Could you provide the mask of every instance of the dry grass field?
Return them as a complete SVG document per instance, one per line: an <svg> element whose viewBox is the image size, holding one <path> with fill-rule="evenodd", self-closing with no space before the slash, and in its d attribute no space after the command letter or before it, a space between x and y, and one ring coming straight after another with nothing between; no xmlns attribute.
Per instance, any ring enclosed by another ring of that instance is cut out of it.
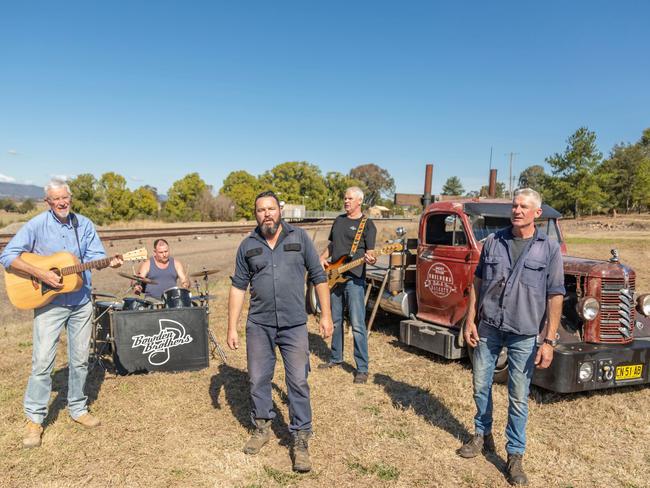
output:
<svg viewBox="0 0 650 488"><path fill-rule="evenodd" d="M22 398L29 372L31 352L31 314L14 310L0 291L0 487L41 487L288 487L292 486L489 487L507 486L503 474L505 453L503 432L506 418L506 388L494 387L496 456L462 460L454 452L472 431L473 406L470 369L467 362L442 360L403 346L397 340L397 321L382 319L370 337L371 377L367 385L353 385L349 335L346 344L346 367L325 373L315 368L328 357L327 345L317 334L316 323L309 323L312 372L310 376L315 431L310 446L315 469L307 475L292 474L287 442L288 407L282 365L279 357L273 387L278 416L272 427L276 436L258 457L245 456L240 449L249 435L247 374L244 350L228 352L227 365L213 359L209 368L197 372L159 373L118 376L94 368L88 384L92 412L101 418L103 426L88 432L71 421L65 408L67 367L63 336L53 374L54 390L41 448L27 451L20 448L23 428ZM529 448L524 461L533 487L649 487L650 387L630 387L595 393L559 395L534 388L530 397ZM173 253L195 271L204 266L221 268L210 289L218 297L211 305L210 325L222 346L225 342L226 300L235 249L243 234L171 242ZM615 241L624 261L637 269L639 289L650 290L650 251L644 229L619 241L618 229L589 233L569 224L569 254L606 258ZM94 272L94 285L100 291L122 294L129 283L117 277L115 269ZM109 251L125 251L139 246L138 242L118 242ZM322 246L327 232L316 234L317 245Z"/></svg>

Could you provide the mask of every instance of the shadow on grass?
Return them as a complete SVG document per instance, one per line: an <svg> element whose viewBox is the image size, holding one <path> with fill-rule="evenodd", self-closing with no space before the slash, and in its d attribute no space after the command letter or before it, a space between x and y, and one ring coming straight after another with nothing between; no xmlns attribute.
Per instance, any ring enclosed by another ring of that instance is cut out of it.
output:
<svg viewBox="0 0 650 488"><path fill-rule="evenodd" d="M329 361L331 354L330 349L326 341L318 334L309 332L309 346L310 352L318 357L323 363L327 363ZM344 361L341 365L343 370L349 373L353 373L356 369ZM346 339L348 339L349 347L353 347L353 341L352 337L348 335L348 337L344 337L344 344ZM346 330L343 334L347 334Z"/></svg>
<svg viewBox="0 0 650 488"><path fill-rule="evenodd" d="M211 378L209 392L213 407L220 410L222 406L219 400L223 388L226 403L230 408L233 415L243 427L249 430L253 428L250 405L250 387L248 374L244 371L225 364L220 364L218 373ZM272 430L281 441L281 445L286 445L290 439L287 422L273 401L273 410L277 413L272 422ZM271 387L279 393L282 403L289 404L286 394L274 382Z"/></svg>
<svg viewBox="0 0 650 488"><path fill-rule="evenodd" d="M52 390L56 394L50 404L48 414L44 421L44 427L53 423L58 419L60 413L67 405L69 367L66 367L56 370L52 377ZM103 368L90 366L84 390L87 396L87 406L91 406L97 399L106 374Z"/></svg>

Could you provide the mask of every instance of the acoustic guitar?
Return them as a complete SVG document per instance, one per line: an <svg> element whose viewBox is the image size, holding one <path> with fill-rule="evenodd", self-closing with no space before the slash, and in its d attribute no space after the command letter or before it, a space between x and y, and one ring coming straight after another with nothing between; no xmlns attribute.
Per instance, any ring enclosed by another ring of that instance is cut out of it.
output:
<svg viewBox="0 0 650 488"><path fill-rule="evenodd" d="M53 288L34 277L24 272L11 269L5 269L5 281L7 293L12 304L19 309L32 309L41 307L49 303L55 296L76 291L80 289L83 283L81 272L88 270L106 267L110 262L112 257L81 263L75 254L63 251L48 256L44 256L32 253L23 253L19 256L28 263L36 267L53 271L60 276L63 288ZM144 247L121 255L124 261L135 261L147 259L147 251Z"/></svg>
<svg viewBox="0 0 650 488"><path fill-rule="evenodd" d="M344 256L327 266L326 271L329 289L332 289L336 284L345 282L350 278L342 275L346 272L364 263L364 257L359 258L348 262L349 256ZM375 250L375 256L385 255L400 251L404 248L401 243L396 243L385 246L378 250Z"/></svg>

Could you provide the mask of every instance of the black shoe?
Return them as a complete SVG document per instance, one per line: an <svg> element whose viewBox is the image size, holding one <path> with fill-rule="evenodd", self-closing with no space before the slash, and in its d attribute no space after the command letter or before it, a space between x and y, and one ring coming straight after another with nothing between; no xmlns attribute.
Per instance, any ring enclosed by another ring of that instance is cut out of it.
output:
<svg viewBox="0 0 650 488"><path fill-rule="evenodd" d="M355 376L353 382L353 383L358 384L363 384L367 383L368 377L368 373L366 372L357 372Z"/></svg>
<svg viewBox="0 0 650 488"><path fill-rule="evenodd" d="M527 476L524 471L522 463L523 455L521 454L508 454L507 465L507 481L512 485L528 485L528 480Z"/></svg>
<svg viewBox="0 0 650 488"><path fill-rule="evenodd" d="M316 367L319 369L329 369L337 367L340 367L342 363L338 362L330 362L320 364Z"/></svg>
<svg viewBox="0 0 650 488"><path fill-rule="evenodd" d="M484 453L489 452L494 452L495 450L494 440L492 434L490 433L484 435L476 434L468 441L464 444L461 447L457 452L462 458L473 458L477 456L482 452Z"/></svg>

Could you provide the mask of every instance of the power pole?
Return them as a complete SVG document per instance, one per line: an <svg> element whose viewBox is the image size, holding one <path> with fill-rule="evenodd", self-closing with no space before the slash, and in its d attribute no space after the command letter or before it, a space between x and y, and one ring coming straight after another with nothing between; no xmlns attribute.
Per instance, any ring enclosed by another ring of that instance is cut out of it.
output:
<svg viewBox="0 0 650 488"><path fill-rule="evenodd" d="M512 172L513 162L514 156L518 155L520 153L511 152L509 154L508 152L509 158L509 198L512 199L513 189L513 179Z"/></svg>

